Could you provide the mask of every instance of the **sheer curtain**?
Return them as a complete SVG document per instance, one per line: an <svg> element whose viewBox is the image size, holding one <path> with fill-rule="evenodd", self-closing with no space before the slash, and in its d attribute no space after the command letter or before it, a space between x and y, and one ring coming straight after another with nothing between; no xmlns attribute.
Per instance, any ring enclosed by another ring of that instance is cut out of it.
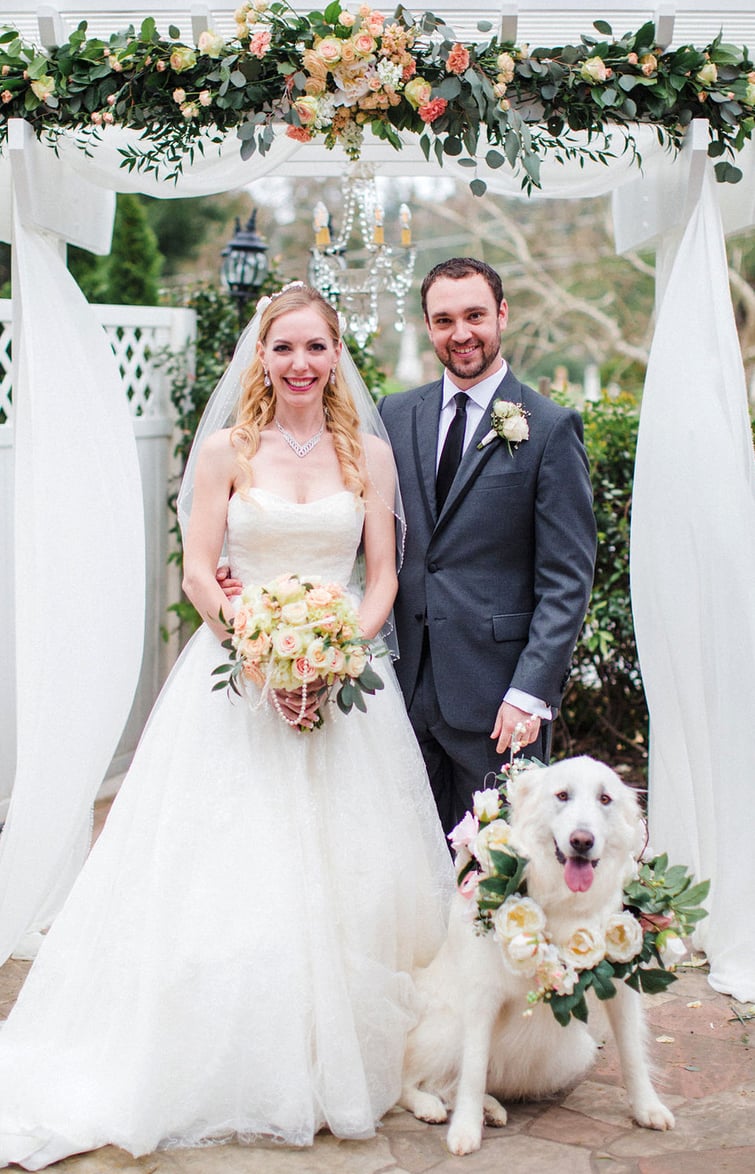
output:
<svg viewBox="0 0 755 1174"><path fill-rule="evenodd" d="M755 753L751 716L755 700L755 468L743 368L729 290L726 254L711 167L708 163L663 296L646 377L637 452L632 525L632 595L640 659L651 716L650 829L654 848L693 868L699 878L711 878L710 915L700 926L695 942L709 954L711 985L744 1001L755 1000L755 858L751 806Z"/></svg>
<svg viewBox="0 0 755 1174"><path fill-rule="evenodd" d="M72 176L104 194L125 189L168 198L236 189L267 175L339 174L349 165L342 153L277 136L270 153L242 162L232 137L218 154L211 145L175 184L121 169L119 149L135 137L110 127L91 160L66 143L59 159L32 139L24 153L58 168L44 215L31 214L32 194L16 182L16 252L20 277L13 291L18 363L16 394L19 604L19 764L9 823L0 846L0 959L59 908L86 847L91 803L127 714L142 640L142 549L137 522L141 510L132 433L100 331L46 234L77 241L74 201L54 198ZM755 741L748 736L748 716L755 703L752 588L755 571L752 465L742 367L729 297L718 206L720 188L707 177L676 260L658 320L643 407L634 496L632 580L642 667L652 718L651 810L655 844L713 881L710 919L704 925L714 985L755 999L755 960L746 911L755 903L755 855L744 841L748 818L744 789L755 775ZM542 175L545 197L590 198L638 177L619 138L610 165L546 162ZM399 153L368 136L363 157L386 175L449 175L468 183L471 173L449 158L442 169L425 160L414 141ZM658 146L652 127L640 127L637 141L657 194L677 163ZM521 181L485 165L483 145L477 171L494 192L521 196ZM39 618L55 599L55 632L65 632L66 653L48 675L50 630ZM87 206L85 231L106 236L112 224L112 201ZM91 556L97 559L98 584L107 565L107 588L91 592ZM0 204L8 187L8 162L0 159ZM7 224L7 203L0 207L0 235ZM27 567L44 569L33 585Z"/></svg>

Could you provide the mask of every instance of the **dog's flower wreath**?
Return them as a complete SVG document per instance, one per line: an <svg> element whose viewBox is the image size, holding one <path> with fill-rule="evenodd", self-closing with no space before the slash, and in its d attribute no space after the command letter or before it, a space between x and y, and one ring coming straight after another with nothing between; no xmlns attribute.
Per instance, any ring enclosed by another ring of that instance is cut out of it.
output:
<svg viewBox="0 0 755 1174"><path fill-rule="evenodd" d="M504 964L512 971L534 979L535 985L528 995L529 1006L547 1002L559 1024L567 1025L572 1015L585 1023L589 1014L585 996L590 987L601 1000L615 996L617 979L637 990L652 994L664 990L676 977L671 968L686 951L681 941L708 912L699 906L709 891L709 881L694 883L685 866L669 866L666 854L638 862L636 876L624 886L623 909L600 927L590 924L576 929L567 942L557 945L550 940L545 912L528 894L524 875L527 859L518 853L512 842L506 800L507 767L501 776L501 786L475 793L473 808L448 836L456 853L457 882L461 895L470 901L476 930L481 934L493 933L500 942ZM519 761L516 769L542 765L535 761Z"/></svg>

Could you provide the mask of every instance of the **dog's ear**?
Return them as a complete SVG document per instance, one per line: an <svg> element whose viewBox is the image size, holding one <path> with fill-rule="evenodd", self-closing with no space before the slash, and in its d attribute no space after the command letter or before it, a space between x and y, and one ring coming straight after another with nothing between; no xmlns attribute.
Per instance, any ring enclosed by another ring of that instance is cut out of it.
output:
<svg viewBox="0 0 755 1174"><path fill-rule="evenodd" d="M515 770L509 779L506 790L511 809L516 810L537 787L543 775L547 772L549 768L532 766L518 771Z"/></svg>

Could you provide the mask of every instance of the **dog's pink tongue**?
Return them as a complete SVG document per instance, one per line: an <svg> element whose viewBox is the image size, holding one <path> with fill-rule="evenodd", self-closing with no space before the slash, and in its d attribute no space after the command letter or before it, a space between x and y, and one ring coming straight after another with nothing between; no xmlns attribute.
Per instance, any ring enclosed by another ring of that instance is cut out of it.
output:
<svg viewBox="0 0 755 1174"><path fill-rule="evenodd" d="M567 858L564 873L565 880L570 890L574 892L585 892L591 887L593 880L593 869L591 863L587 860L579 858Z"/></svg>

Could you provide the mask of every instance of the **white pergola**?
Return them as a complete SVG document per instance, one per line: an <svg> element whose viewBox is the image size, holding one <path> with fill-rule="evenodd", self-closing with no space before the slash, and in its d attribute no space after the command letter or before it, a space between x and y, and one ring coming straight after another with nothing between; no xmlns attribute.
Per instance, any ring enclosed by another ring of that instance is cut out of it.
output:
<svg viewBox="0 0 755 1174"><path fill-rule="evenodd" d="M339 173L349 165L343 154L278 136L269 154L241 163L234 138L187 171L175 187L120 168L117 149L126 133L110 127L91 160L66 143L57 157L21 120L11 124L8 150L0 162L0 239L12 240L14 316L18 714L18 769L8 822L0 844L0 958L48 921L62 902L87 848L88 813L128 711L140 659L143 553L138 470L113 356L61 256L68 241L100 253L108 252L116 190L134 190L167 197L234 190L266 175L312 176ZM707 122L694 122L678 158L657 148L651 128L638 128L644 171L625 162L573 168L547 162L542 171L543 197L580 198L612 191L617 250L656 248L659 279L657 324L643 400L633 502L632 587L638 643L651 716L651 829L654 846L713 880L709 917L699 938L710 956L712 984L743 999L755 1000L755 854L751 849L750 789L755 772L755 746L747 720L755 700L755 474L744 377L728 287L724 234L755 225L755 150L742 152L743 182L716 186L707 154ZM475 39L477 21L484 18L521 43L553 45L577 39L597 19L608 20L618 35L656 18L660 42L706 44L723 28L725 40L755 46L753 0L648 4L482 0L472 5L441 0L428 8L445 16L463 40ZM30 0L14 0L2 17L31 39L54 45L84 17L100 37L152 14L162 32L175 23L189 43L205 26L230 35L232 11L160 0L147 9L123 8L112 0L41 9ZM384 175L439 174L411 141L399 152L376 140L367 140L364 156ZM477 164L492 193L521 194L519 180L486 168L483 149ZM50 663L50 640L65 651L59 678ZM443 172L467 181L470 174L448 159Z"/></svg>

